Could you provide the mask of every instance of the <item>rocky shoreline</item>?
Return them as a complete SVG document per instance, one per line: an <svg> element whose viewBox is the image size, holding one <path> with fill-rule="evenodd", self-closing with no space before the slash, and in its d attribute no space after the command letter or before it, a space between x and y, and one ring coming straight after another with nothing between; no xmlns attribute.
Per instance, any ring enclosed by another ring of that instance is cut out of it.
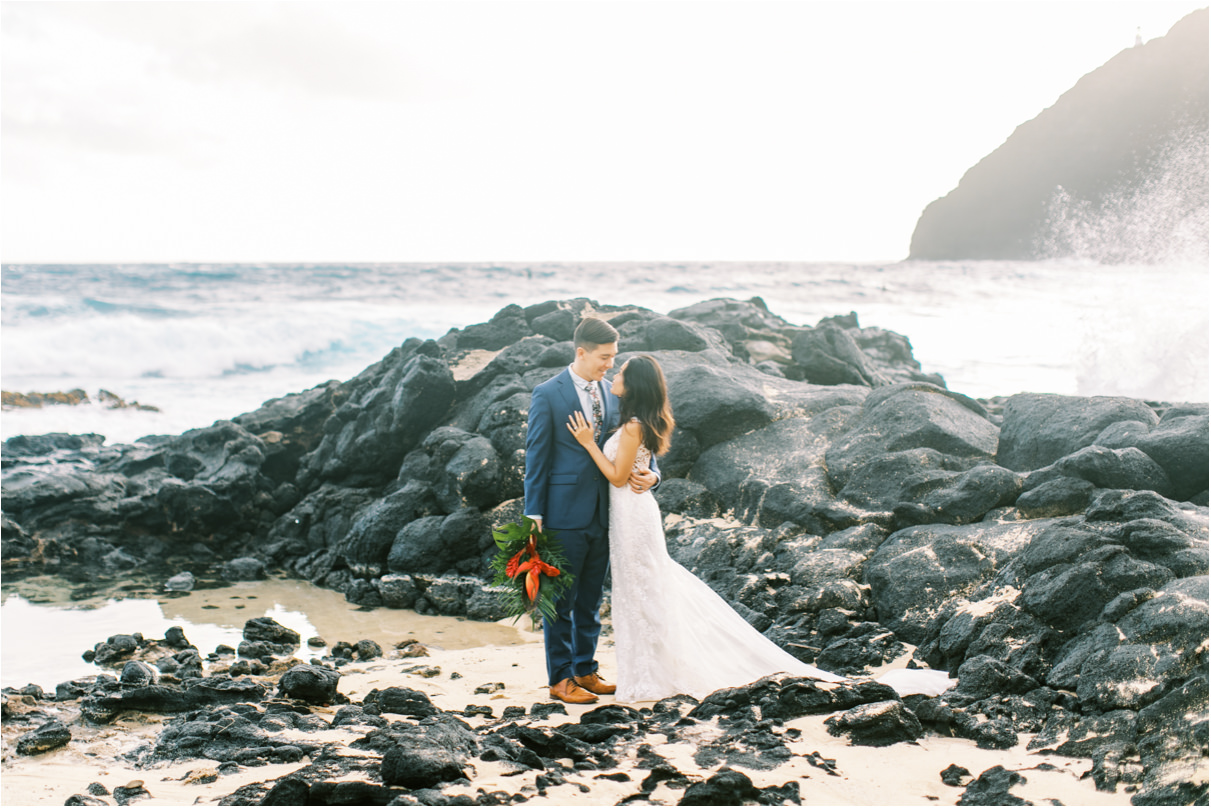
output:
<svg viewBox="0 0 1211 808"><path fill-rule="evenodd" d="M80 406L94 403L85 390L74 389L65 392L59 391L51 393L0 391L0 409L39 409L45 406ZM121 397L105 389L100 389L97 395L96 403L108 409L131 409L150 412L160 412L159 408L134 401L128 402Z"/></svg>
<svg viewBox="0 0 1211 808"><path fill-rule="evenodd" d="M928 731L889 687L864 679L837 685L779 675L699 700L683 696L642 704L567 705L543 700L541 634L530 634L522 645L452 652L409 641L386 651L372 640L334 643L330 655L300 662L300 637L266 617L247 621L239 649L221 648L206 656L208 675L201 675L201 654L176 626L159 639L117 634L97 644L93 652L110 673L61 683L51 695L34 686L6 691L4 704L5 804L33 803L30 784L46 777L55 804L402 804L450 805L555 804L788 804L937 803L971 804L1127 804L1096 791L1085 760L1017 748L992 750ZM268 642L282 653L256 658Z"/></svg>
<svg viewBox="0 0 1211 808"><path fill-rule="evenodd" d="M915 664L947 669L958 687L935 699L855 696L843 707L804 682L767 682L731 692L711 721L746 726L723 747L770 744L785 704L802 698L831 715L861 744L863 722L897 723L906 742L917 732L968 739L983 748L1011 749L1026 735L1032 750L1089 760L1099 789L1129 793L1134 804L1188 804L1207 800L1207 405L1027 394L980 402L948 390L940 376L922 373L904 336L860 325L851 313L806 328L788 323L756 301L711 300L663 315L637 307L602 307L584 299L504 308L490 320L427 342L412 338L350 381L328 383L203 429L108 447L100 436L12 437L3 446L3 560L5 576L53 573L117 579L138 569L207 570L229 581L281 571L342 592L351 603L495 621L503 615L485 577L493 546L489 528L519 516L529 391L572 359L571 333L581 316L593 311L620 328L622 354L653 353L665 367L678 425L658 492L672 554L733 603L748 620L804 661L860 678L915 646ZM248 671L179 676L171 697L203 717L244 705L259 715L304 710L266 706L290 696L242 683L270 673L287 649L265 646L245 653ZM641 712L609 704L610 714L583 724L625 727L601 739L657 733L691 715L679 707ZM406 788L386 781L387 755L404 756L429 715L366 741L381 762L362 771L366 788ZM123 710L128 686L97 679L84 699ZM490 742L437 720L465 757ZM753 792L733 777L746 801L798 802L792 792ZM306 750L309 790L331 777ZM339 799L322 788L306 794L316 804ZM79 718L96 724L109 708Z"/></svg>

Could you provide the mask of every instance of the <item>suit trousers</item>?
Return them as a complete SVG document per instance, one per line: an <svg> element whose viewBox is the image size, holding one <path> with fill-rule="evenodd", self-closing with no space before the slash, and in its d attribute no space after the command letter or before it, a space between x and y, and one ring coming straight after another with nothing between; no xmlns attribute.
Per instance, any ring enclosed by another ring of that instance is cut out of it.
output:
<svg viewBox="0 0 1211 808"><path fill-rule="evenodd" d="M585 530L553 530L553 540L559 543L567 560L566 570L575 576L574 582L555 605L557 619L553 622L544 620L544 637L549 681L551 685L573 676L585 676L598 670L595 658L597 644L601 631L600 609L603 597L603 587L609 563L608 518L599 504L598 512Z"/></svg>

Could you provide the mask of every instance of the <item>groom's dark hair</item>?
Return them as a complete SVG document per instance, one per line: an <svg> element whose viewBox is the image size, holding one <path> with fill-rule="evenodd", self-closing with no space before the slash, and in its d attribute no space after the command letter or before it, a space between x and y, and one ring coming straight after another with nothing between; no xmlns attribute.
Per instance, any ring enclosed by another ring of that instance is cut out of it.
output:
<svg viewBox="0 0 1211 808"><path fill-rule="evenodd" d="M619 338L619 333L614 327L604 320L594 317L585 317L576 328L573 337L574 347L579 348L583 347L588 351L594 350L597 346L617 342Z"/></svg>

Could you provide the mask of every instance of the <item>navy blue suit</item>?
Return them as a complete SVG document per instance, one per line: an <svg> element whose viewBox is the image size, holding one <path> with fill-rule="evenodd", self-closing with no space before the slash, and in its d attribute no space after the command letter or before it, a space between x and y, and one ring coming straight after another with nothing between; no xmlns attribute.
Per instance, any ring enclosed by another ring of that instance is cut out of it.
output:
<svg viewBox="0 0 1211 808"><path fill-rule="evenodd" d="M575 439L566 426L572 413L583 412L570 371L566 370L533 389L526 440L525 513L543 517L543 529L553 532L567 559L567 571L576 576L573 585L556 605L557 621L543 621L549 681L552 685L572 676L585 676L596 671L595 651L601 628L599 613L602 599L602 590L609 562L609 485L589 454ZM619 421L619 402L605 384L597 384L603 407L603 431L598 444L602 446Z"/></svg>

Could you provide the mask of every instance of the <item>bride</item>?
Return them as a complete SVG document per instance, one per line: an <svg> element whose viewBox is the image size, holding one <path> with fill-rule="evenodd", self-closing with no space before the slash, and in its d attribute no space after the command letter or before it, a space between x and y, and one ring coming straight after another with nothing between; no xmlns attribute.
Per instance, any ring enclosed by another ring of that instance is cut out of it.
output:
<svg viewBox="0 0 1211 808"><path fill-rule="evenodd" d="M571 417L567 428L589 453L610 484L609 538L612 575L612 609L618 676L616 699L624 703L654 700L685 693L700 699L721 688L738 687L779 671L829 682L845 681L842 677L799 661L756 630L705 583L668 556L659 508L650 490L636 495L627 483L632 467L647 468L652 453L658 456L667 451L674 425L664 374L654 357L638 356L630 359L614 377L611 392L621 400L621 425L601 449L594 443L593 428L578 410ZM953 684L945 672L928 670L894 671L881 679L902 694L919 693L937 695Z"/></svg>

